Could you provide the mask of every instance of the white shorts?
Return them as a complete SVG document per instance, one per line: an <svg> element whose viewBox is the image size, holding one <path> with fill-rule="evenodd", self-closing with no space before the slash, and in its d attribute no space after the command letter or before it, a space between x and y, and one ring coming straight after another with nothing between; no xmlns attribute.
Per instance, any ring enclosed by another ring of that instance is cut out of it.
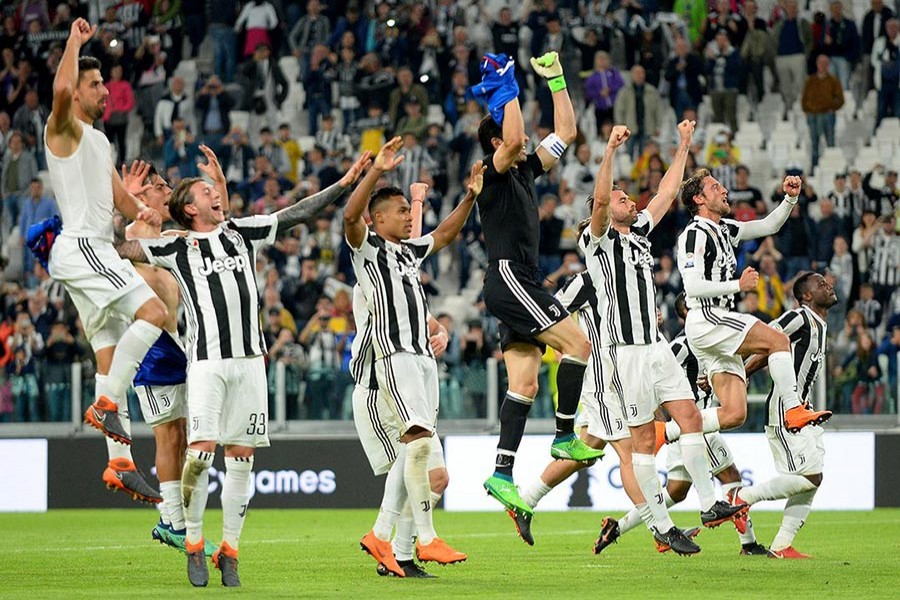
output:
<svg viewBox="0 0 900 600"><path fill-rule="evenodd" d="M734 464L734 457L723 437L717 432L704 435L711 472L713 476L717 475ZM666 465L669 479L689 482L693 480L684 465L682 456L680 440L667 446L667 461Z"/></svg>
<svg viewBox="0 0 900 600"><path fill-rule="evenodd" d="M187 416L187 387L185 383L176 385L157 385L133 386L139 399L142 414L145 422L152 427L158 425L167 423Z"/></svg>
<svg viewBox="0 0 900 600"><path fill-rule="evenodd" d="M720 308L711 308L707 309L694 309L689 312L685 324L685 334L700 363L706 365L708 375L720 372L732 373L746 380L746 375L743 360L737 353L751 328L760 321L754 316L747 314L727 311Z"/></svg>
<svg viewBox="0 0 900 600"><path fill-rule="evenodd" d="M620 409L628 426L633 427L645 424L653 420L655 411L663 403L676 400L693 400L693 393L684 371L678 363L668 343L664 341L658 341L651 344L641 345L610 346L603 349L604 374L611 382L610 386L620 403Z"/></svg>
<svg viewBox="0 0 900 600"><path fill-rule="evenodd" d="M822 474L824 467L825 448L824 443L824 429L819 426L812 425L802 428L798 434L793 434L780 427L765 426L766 434L773 456L776 468L779 473L786 474L807 475Z"/></svg>
<svg viewBox="0 0 900 600"><path fill-rule="evenodd" d="M247 447L266 447L270 445L268 435L268 387L264 359L261 355L252 357L197 361L189 363L187 374L187 390L189 422L188 443L203 441L215 441L222 445L233 445Z"/></svg>
<svg viewBox="0 0 900 600"><path fill-rule="evenodd" d="M608 442L620 440L630 437L630 431L625 421L618 398L615 394L609 392L601 393L583 390L576 420L576 429L587 427L587 433L592 436Z"/></svg>
<svg viewBox="0 0 900 600"><path fill-rule="evenodd" d="M52 278L62 283L71 297L84 327L86 337L95 351L116 344L132 321L137 310L156 295L137 272L132 263L119 257L111 243L97 238L78 238L61 235L54 242L48 265L48 272Z"/></svg>
<svg viewBox="0 0 900 600"><path fill-rule="evenodd" d="M388 400L388 405L395 414L400 425L400 435L405 434L410 428L417 426L432 432L436 431L436 425L439 407L439 387L437 365L435 360L431 357L403 352L391 355L375 362L377 379L382 393Z"/></svg>
<svg viewBox="0 0 900 600"><path fill-rule="evenodd" d="M371 390L364 386L356 385L352 395L353 416L358 436L375 475L387 473L397 457L400 444L400 423L383 395L377 390Z"/></svg>

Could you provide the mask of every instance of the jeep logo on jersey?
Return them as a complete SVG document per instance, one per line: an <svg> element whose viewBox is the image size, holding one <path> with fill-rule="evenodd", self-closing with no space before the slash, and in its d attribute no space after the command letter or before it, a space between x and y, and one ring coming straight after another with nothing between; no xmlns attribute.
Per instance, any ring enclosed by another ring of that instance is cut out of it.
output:
<svg viewBox="0 0 900 600"><path fill-rule="evenodd" d="M249 267L249 262L246 256L240 255L236 257L230 256L224 259L217 259L211 260L207 256L203 260L203 265L199 270L200 275L207 276L213 273L221 273L225 271L236 271L240 272Z"/></svg>

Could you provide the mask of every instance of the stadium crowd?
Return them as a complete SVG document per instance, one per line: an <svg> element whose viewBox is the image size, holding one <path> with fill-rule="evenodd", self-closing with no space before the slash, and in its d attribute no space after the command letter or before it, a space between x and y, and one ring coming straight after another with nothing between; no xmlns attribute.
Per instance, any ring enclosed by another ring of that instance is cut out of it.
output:
<svg viewBox="0 0 900 600"><path fill-rule="evenodd" d="M110 96L101 126L116 149L117 164L143 157L154 162L171 183L198 174L199 143L215 149L228 180L233 215L266 214L284 206L293 194L311 194L337 181L358 149L377 151L388 135L402 135L404 159L394 183L405 189L418 180L429 184L423 227L426 232L462 198L462 179L480 154L475 135L484 110L467 90L480 80L479 61L484 51L503 52L516 58L526 122L533 144L546 136L553 122L551 93L541 78L532 78L526 58L557 50L566 62L579 120L580 136L560 165L540 181L541 267L551 290L585 267L576 250L576 225L589 214L585 205L612 122L627 124L633 135L616 168L617 183L643 208L656 191L674 146L676 119L693 118L699 123L689 167L708 166L728 187L737 220L760 219L780 200L783 174L804 174L804 190L788 222L777 235L738 248L739 269L751 264L760 271L759 289L744 296L741 308L768 322L792 307L791 282L803 269L822 271L837 290L841 304L829 313L828 408L843 414L896 413L900 343L900 196L893 154L900 158L900 25L883 0L840 2L781 0L610 0L528 1L508 7L503 1L435 0L420 2L238 0L18 0L3 3L0 37L0 176L3 315L0 325L0 422L71 421L71 364L80 364L85 387L92 385L92 356L70 301L22 245L28 227L57 212L46 174L42 134L51 106L52 82L71 22L80 15L100 25L88 52L101 60ZM276 243L256 264L270 364L270 396L274 397L276 364L283 362L290 419L348 419L352 381L347 368L354 331L350 298L354 278L338 206ZM485 417L488 358L498 358L497 325L478 297L485 257L477 215L473 213L450 260L429 260L421 273L435 314L451 335L440 385L443 418ZM669 336L681 329L671 305L683 286L673 256L675 241L689 216L677 203L652 234L658 302ZM536 415L551 417L555 358L547 355ZM777 141L786 128L790 134L787 154L779 154ZM763 379L750 382L754 392L767 393Z"/></svg>

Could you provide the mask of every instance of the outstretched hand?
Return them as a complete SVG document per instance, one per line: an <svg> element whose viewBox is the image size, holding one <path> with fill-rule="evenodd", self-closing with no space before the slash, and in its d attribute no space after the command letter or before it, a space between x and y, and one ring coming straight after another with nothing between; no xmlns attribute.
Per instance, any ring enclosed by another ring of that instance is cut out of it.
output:
<svg viewBox="0 0 900 600"><path fill-rule="evenodd" d="M127 192L137 197L152 188L151 184L145 184L151 165L145 161L134 160L130 168L127 171L124 163L121 168L121 174L124 186Z"/></svg>
<svg viewBox="0 0 900 600"><path fill-rule="evenodd" d="M221 165L216 155L211 148L206 145L201 144L198 149L203 153L207 160L207 164L197 163L197 168L205 175L215 182L225 182L225 177Z"/></svg>
<svg viewBox="0 0 900 600"><path fill-rule="evenodd" d="M401 164L405 157L397 154L403 145L401 136L396 136L386 143L377 154L373 164L374 168L384 172L391 171Z"/></svg>
<svg viewBox="0 0 900 600"><path fill-rule="evenodd" d="M356 161L339 181L339 184L344 187L350 187L356 182L365 170L371 163L371 151L365 151L360 155Z"/></svg>
<svg viewBox="0 0 900 600"><path fill-rule="evenodd" d="M467 186L467 190L472 193L475 198L481 193L483 186L483 177L487 167L484 165L483 161L479 160L473 166L471 170Z"/></svg>

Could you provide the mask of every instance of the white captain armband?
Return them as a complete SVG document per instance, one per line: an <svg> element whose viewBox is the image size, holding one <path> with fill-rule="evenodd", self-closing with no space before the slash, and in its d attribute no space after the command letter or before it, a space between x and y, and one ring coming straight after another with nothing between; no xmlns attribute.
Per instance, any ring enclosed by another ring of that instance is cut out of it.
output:
<svg viewBox="0 0 900 600"><path fill-rule="evenodd" d="M541 141L540 146L549 152L554 158L559 159L561 158L567 148L567 146L558 135L554 133L551 133Z"/></svg>

